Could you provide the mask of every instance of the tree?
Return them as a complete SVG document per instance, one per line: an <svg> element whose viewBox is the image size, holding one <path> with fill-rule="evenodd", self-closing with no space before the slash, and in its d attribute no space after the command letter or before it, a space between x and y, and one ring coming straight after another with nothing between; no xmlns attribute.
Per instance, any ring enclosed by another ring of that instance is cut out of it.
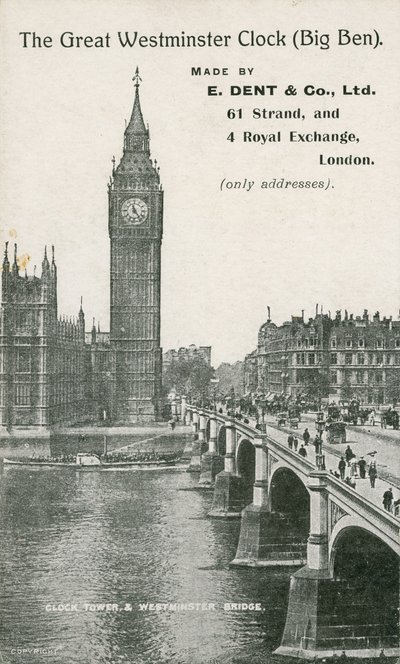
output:
<svg viewBox="0 0 400 664"><path fill-rule="evenodd" d="M330 384L328 374L319 370L305 372L304 379L304 384L305 390L307 397L311 400L315 400L319 401L323 398L328 397L329 393Z"/></svg>
<svg viewBox="0 0 400 664"><path fill-rule="evenodd" d="M400 400L400 369L394 369L386 372L386 401L392 403L394 407Z"/></svg>
<svg viewBox="0 0 400 664"><path fill-rule="evenodd" d="M210 385L210 381L214 376L214 369L209 365L205 359L200 356L190 358L178 358L173 360L164 373L163 378L163 390L166 395L174 388L178 393L187 395L191 394L198 397L209 395Z"/></svg>
<svg viewBox="0 0 400 664"><path fill-rule="evenodd" d="M349 401L353 398L354 394L354 390L352 386L348 377L345 377L341 387L340 394L343 401Z"/></svg>
<svg viewBox="0 0 400 664"><path fill-rule="evenodd" d="M233 364L223 363L216 368L216 376L219 380L218 391L221 395L228 395L233 387L236 396L240 396L243 394L244 374L244 362L238 361Z"/></svg>

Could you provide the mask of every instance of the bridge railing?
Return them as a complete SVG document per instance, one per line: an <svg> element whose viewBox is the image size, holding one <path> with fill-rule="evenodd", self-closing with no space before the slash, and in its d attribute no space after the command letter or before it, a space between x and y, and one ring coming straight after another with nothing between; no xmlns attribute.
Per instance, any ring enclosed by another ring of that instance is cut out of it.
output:
<svg viewBox="0 0 400 664"><path fill-rule="evenodd" d="M286 459L296 460L296 465L304 467L306 473L315 468L317 466L308 458L304 457L294 450L287 447L287 445L273 437L270 432L262 432L249 423L246 423L231 416L208 409L195 407L207 417L213 417L221 424L234 424L235 430L239 432L242 436L247 436L250 440L260 436L265 437L268 442L277 447L280 453L283 453ZM194 407L188 404L187 408L192 408Z"/></svg>

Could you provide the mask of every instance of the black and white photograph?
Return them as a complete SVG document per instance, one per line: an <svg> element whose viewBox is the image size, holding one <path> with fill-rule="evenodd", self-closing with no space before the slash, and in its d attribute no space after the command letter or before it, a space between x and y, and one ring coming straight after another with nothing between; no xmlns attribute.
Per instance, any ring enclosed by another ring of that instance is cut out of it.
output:
<svg viewBox="0 0 400 664"><path fill-rule="evenodd" d="M0 192L0 664L294 664L298 662L399 663L400 477L400 285L399 109L400 7L397 0L134 0L2 0L0 4Z"/></svg>

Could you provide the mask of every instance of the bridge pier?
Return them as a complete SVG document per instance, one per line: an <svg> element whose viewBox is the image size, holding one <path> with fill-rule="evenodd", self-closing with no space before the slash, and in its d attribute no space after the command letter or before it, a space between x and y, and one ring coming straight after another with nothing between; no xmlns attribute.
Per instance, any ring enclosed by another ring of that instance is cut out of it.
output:
<svg viewBox="0 0 400 664"><path fill-rule="evenodd" d="M210 487L214 485L216 475L223 470L224 464L223 458L217 454L217 421L214 413L210 418L210 432L209 449L201 457L201 466L199 484L204 487Z"/></svg>
<svg viewBox="0 0 400 664"><path fill-rule="evenodd" d="M330 593L331 577L329 567L328 534L328 520L327 487L324 477L325 473L311 473L312 480L308 487L311 493L310 502L310 533L307 544L307 564L291 576L290 581L289 602L285 627L281 645L275 652L280 655L295 656L301 659L313 659L319 656L328 656L320 650L321 644L321 626L326 624L326 600ZM341 648L342 642L338 638L337 649ZM336 650L332 648L331 655Z"/></svg>
<svg viewBox="0 0 400 664"><path fill-rule="evenodd" d="M226 451L224 459L224 470L217 474L215 480L214 495L212 508L208 516L219 518L240 518L243 507L243 490L241 478L236 475L235 461L236 443L236 436L235 423L229 420L226 424Z"/></svg>
<svg viewBox="0 0 400 664"><path fill-rule="evenodd" d="M187 472L200 472L200 468L201 446L199 424L200 417L200 413L197 409L193 409L192 418L192 425L193 439L191 453L191 457ZM203 416L204 419L204 413Z"/></svg>
<svg viewBox="0 0 400 664"><path fill-rule="evenodd" d="M268 449L265 435L260 434L253 438L256 458L255 473L255 481L253 487L253 502L243 509L239 540L235 557L231 565L256 567L279 566L299 566L305 563L305 554L304 545L293 538L284 534L288 527L284 516L271 510L268 477Z"/></svg>
<svg viewBox="0 0 400 664"><path fill-rule="evenodd" d="M307 564L292 575L290 581L289 601L285 628L280 647L276 650L275 654L294 657L300 660L316 660L337 655L344 651L348 657L361 658L377 658L383 649L386 656L398 656L398 634L396 639L396 619L391 618L392 625L388 624L384 596L370 592L368 578L364 579L364 587L357 571L357 585L344 575L334 575L329 559L328 514L328 494L326 473L317 471L310 474L311 512L310 533L307 545ZM364 555L356 545L350 552L345 552L344 556L346 560L354 554L357 565ZM371 568L379 567L379 555ZM392 602L393 606L397 606L396 597ZM380 565L386 565L384 559Z"/></svg>

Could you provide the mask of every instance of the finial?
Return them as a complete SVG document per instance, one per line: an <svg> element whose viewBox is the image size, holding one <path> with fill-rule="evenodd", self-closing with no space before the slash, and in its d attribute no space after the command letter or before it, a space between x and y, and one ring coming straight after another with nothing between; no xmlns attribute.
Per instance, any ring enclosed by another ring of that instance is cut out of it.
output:
<svg viewBox="0 0 400 664"><path fill-rule="evenodd" d="M45 245L44 252L44 259L47 260L47 245Z"/></svg>
<svg viewBox="0 0 400 664"><path fill-rule="evenodd" d="M113 166L113 170L114 172L116 160L114 155L113 154L112 161Z"/></svg>
<svg viewBox="0 0 400 664"><path fill-rule="evenodd" d="M132 79L136 88L137 89L138 89L142 80L140 76L139 75L139 69L140 68L136 67L135 75L134 75L133 79Z"/></svg>
<svg viewBox="0 0 400 664"><path fill-rule="evenodd" d="M17 245L18 244L14 243L14 263L16 263L17 259Z"/></svg>
<svg viewBox="0 0 400 664"><path fill-rule="evenodd" d="M52 245L52 261L53 265L55 261L55 254L54 245Z"/></svg>
<svg viewBox="0 0 400 664"><path fill-rule="evenodd" d="M8 258L8 246L9 242L7 240L5 243L5 250L4 254L5 258Z"/></svg>
<svg viewBox="0 0 400 664"><path fill-rule="evenodd" d="M97 330L99 334L100 332L100 322L98 322L98 325Z"/></svg>

